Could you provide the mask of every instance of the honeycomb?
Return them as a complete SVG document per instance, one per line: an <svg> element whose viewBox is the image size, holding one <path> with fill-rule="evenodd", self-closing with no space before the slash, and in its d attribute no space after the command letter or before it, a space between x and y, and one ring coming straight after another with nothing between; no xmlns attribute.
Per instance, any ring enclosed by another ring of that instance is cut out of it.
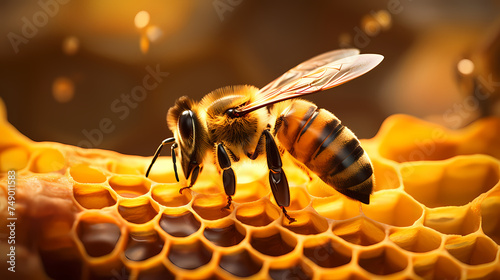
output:
<svg viewBox="0 0 500 280"><path fill-rule="evenodd" d="M221 180L214 166L206 165L195 186L190 190L179 193L185 182L176 183L170 158L162 156L151 172L150 179L143 176L151 159L95 149L84 149L59 143L30 141L9 124L3 111L0 123L0 211L1 229L0 258L2 279L337 279L500 279L500 119L484 119L456 132L408 116L396 115L388 118L374 139L362 140L362 144L372 159L377 183L369 205L362 205L341 195L315 177L310 177L284 157L284 166L291 188L291 203L288 213L298 221L290 225L274 201L267 180L267 168L234 167L239 181L231 210L220 210L227 203ZM7 229L8 170L16 170L15 217L16 273L8 271Z"/></svg>

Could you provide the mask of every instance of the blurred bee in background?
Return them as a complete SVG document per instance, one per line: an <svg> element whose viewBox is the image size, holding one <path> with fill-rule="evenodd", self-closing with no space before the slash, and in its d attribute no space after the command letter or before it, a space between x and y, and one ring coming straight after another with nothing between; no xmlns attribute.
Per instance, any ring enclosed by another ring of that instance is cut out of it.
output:
<svg viewBox="0 0 500 280"><path fill-rule="evenodd" d="M313 172L326 183L345 195L368 205L374 182L371 162L355 136L349 129L342 125L339 119L326 110L320 108L308 101L295 98L334 87L357 77L369 71L382 61L383 56L374 54L360 54L358 49L342 49L328 52L315 57L296 66L260 90L252 86L232 86L214 90L197 103L186 97L179 98L167 114L167 123L174 136L163 141L158 148L146 173L147 177L163 146L171 144L175 175L178 182L176 163L176 151L180 158L181 166L188 184L181 191L194 185L203 167L203 163L211 154L222 175L222 180L227 200L226 209L230 208L237 183L232 164L246 158L254 160L262 156L266 157L269 170L269 182L276 202L290 223L296 220L289 216L285 208L290 205L290 193L287 179L282 167L281 157L286 151L293 157L298 165Z"/></svg>
<svg viewBox="0 0 500 280"><path fill-rule="evenodd" d="M485 33L479 41L471 49L468 54L463 57L458 61L456 69L457 82L460 90L465 96L461 111L455 112L455 120L477 113L474 117L468 118L466 122L454 121L455 128L464 126L477 119L494 115L500 116L500 24L500 18Z"/></svg>

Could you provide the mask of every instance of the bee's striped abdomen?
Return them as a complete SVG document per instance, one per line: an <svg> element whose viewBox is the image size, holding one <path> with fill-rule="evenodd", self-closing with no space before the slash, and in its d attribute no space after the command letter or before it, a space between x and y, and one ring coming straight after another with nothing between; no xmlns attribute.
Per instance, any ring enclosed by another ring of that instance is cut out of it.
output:
<svg viewBox="0 0 500 280"><path fill-rule="evenodd" d="M341 193L364 203L369 203L369 199L373 186L373 170L369 159L365 152L360 145L359 141L351 131L341 124L340 120L327 110L319 109L313 104L304 100L297 100L279 117L276 128L277 136L280 142L291 155L319 176L323 181L332 186Z"/></svg>

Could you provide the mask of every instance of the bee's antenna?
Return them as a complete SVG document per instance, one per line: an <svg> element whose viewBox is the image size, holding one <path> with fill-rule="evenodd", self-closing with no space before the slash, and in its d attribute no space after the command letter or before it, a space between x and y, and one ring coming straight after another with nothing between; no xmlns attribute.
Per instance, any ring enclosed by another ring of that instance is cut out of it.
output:
<svg viewBox="0 0 500 280"><path fill-rule="evenodd" d="M145 176L148 177L148 176L153 165L159 156L162 148L163 148L164 145L175 143L171 146L173 147L177 147L175 142L175 138L173 137L163 140L162 142L157 149L155 153L151 163L148 168ZM175 157L174 160L174 169L176 177L177 181L178 180L178 176L177 174L175 162Z"/></svg>

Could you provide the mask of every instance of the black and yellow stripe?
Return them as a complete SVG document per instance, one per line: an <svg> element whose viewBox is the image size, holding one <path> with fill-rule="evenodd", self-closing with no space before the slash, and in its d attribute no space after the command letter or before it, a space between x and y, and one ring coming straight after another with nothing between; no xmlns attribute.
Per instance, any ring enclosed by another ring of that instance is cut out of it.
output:
<svg viewBox="0 0 500 280"><path fill-rule="evenodd" d="M339 119L326 110L320 109L314 104L304 100L296 100L290 106L278 119L275 129L279 141L291 155L320 177L323 181L330 185L340 192L347 196L367 204L373 187L373 170L369 159L355 135L346 127L342 125Z"/></svg>

